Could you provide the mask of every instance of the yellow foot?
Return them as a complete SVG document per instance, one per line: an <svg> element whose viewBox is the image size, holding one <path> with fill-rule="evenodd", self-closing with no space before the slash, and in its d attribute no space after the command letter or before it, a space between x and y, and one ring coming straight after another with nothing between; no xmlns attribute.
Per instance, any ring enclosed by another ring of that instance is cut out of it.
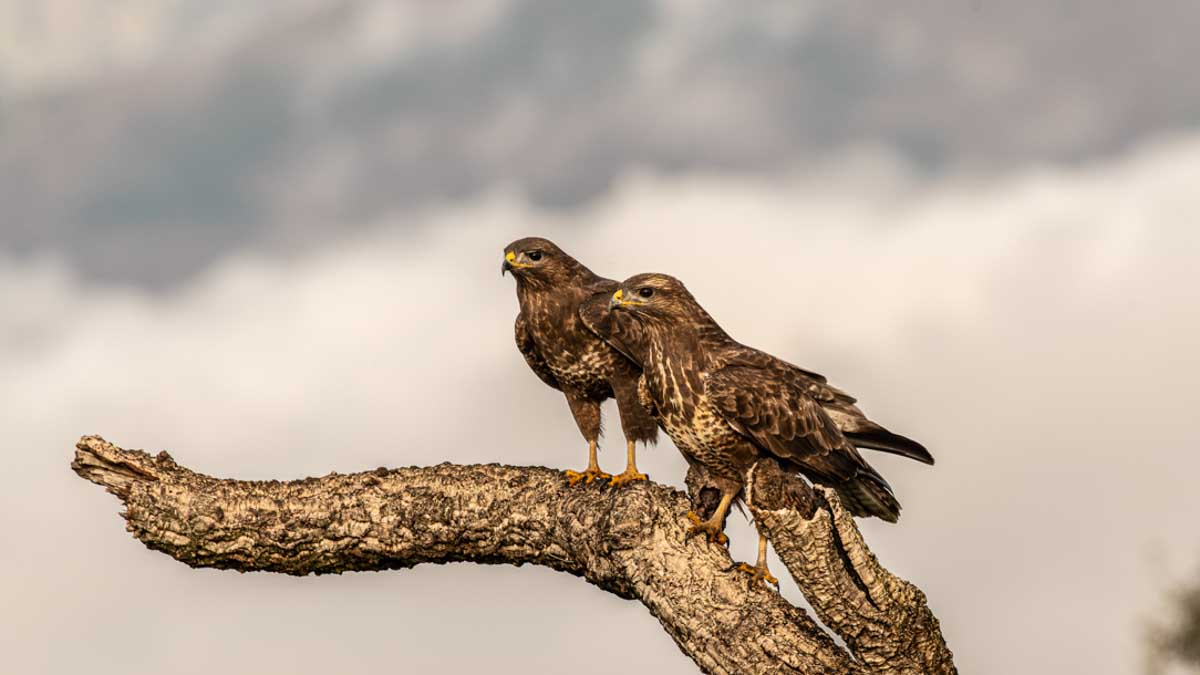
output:
<svg viewBox="0 0 1200 675"><path fill-rule="evenodd" d="M637 481L648 481L648 476L635 470L626 469L622 474L611 476L610 485L615 487L620 486Z"/></svg>
<svg viewBox="0 0 1200 675"><path fill-rule="evenodd" d="M589 468L582 472L577 472L569 469L565 473L569 485L574 486L580 483L589 484L596 480L606 479L610 479L611 475L603 472L597 468Z"/></svg>
<svg viewBox="0 0 1200 675"><path fill-rule="evenodd" d="M774 585L778 591L779 583L778 579L771 574L765 565L759 566L753 566L746 563L740 563L734 568L738 571L749 575L751 585L761 582Z"/></svg>
<svg viewBox="0 0 1200 675"><path fill-rule="evenodd" d="M688 511L687 518L692 524L687 533L685 538L689 539L699 534L705 534L709 543L717 543L724 546L728 544L728 538L721 530L721 523L710 520L706 521L702 520L692 511Z"/></svg>

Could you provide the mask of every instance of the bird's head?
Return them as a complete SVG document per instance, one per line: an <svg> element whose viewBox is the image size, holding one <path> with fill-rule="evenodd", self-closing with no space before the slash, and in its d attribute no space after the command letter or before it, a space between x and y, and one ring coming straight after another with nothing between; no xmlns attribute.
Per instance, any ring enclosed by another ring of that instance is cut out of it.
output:
<svg viewBox="0 0 1200 675"><path fill-rule="evenodd" d="M705 314L681 281L669 275L653 273L645 273L636 275L625 280L611 298L609 304L610 309L620 312L626 312L635 317L663 321L682 320Z"/></svg>
<svg viewBox="0 0 1200 675"><path fill-rule="evenodd" d="M502 263L502 275L510 271L518 280L532 283L536 285L549 285L572 278L582 266L552 242L544 238L528 237L513 242L504 248L504 259Z"/></svg>

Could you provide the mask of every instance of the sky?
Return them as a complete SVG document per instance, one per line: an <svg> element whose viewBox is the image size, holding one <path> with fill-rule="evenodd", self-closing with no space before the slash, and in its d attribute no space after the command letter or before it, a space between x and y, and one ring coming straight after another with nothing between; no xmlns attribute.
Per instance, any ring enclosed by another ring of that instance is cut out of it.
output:
<svg viewBox="0 0 1200 675"><path fill-rule="evenodd" d="M0 496L0 524L14 543L0 559L6 628L0 632L0 670L36 673L282 672L436 667L445 672L607 672L611 665L580 650L629 644L633 672L695 672L645 609L548 569L458 565L303 579L191 569L137 544L123 529L115 499L69 472L74 440L95 433L125 447L169 450L181 464L216 476L284 479L389 466L496 461L578 468L586 454L563 400L528 371L510 339L516 303L511 280L496 275L503 245L523 235L546 235L601 274L618 279L648 270L676 274L735 338L827 375L879 422L924 442L938 459L934 467L872 454L905 507L900 524L859 523L883 564L925 590L962 672L1137 672L1145 624L1163 609L1163 593L1198 564L1195 431L1200 235L1200 86L1187 72L1200 50L1184 31L1200 17L1195 3L864 3L767 3L733 11L716 2L340 2L1 2L0 15L0 409L8 487ZM638 459L654 480L682 486L685 464L668 441ZM730 531L735 559L754 555L752 528L735 517ZM604 468L620 469L619 438L600 455ZM783 595L803 601L789 579Z"/></svg>

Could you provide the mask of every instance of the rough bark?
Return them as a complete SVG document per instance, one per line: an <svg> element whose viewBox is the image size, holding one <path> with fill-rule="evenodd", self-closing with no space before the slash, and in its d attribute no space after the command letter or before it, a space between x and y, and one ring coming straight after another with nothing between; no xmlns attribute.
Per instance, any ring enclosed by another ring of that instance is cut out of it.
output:
<svg viewBox="0 0 1200 675"><path fill-rule="evenodd" d="M757 525L764 530L780 558L824 624L840 636L857 659L872 672L892 675L926 673L957 673L951 654L941 634L939 624L920 589L886 570L868 548L852 516L839 502L835 491L818 486L815 491L801 479L785 474L773 460L762 460L752 469L746 501Z"/></svg>
<svg viewBox="0 0 1200 675"><path fill-rule="evenodd" d="M838 528L828 527L830 510L815 509L806 520L782 503L756 513L822 619L845 639L850 651L842 648L804 612L763 586L751 587L723 548L685 537L688 500L681 492L649 482L614 490L567 487L560 471L537 467L439 465L326 476L286 482L215 479L181 467L168 455L121 449L96 436L80 439L72 467L81 477L102 486L122 500L127 529L147 546L192 566L301 575L406 568L423 563L469 562L543 565L581 577L617 595L642 602L689 657L706 673L760 673L954 672L949 653L919 590L884 571L863 545L853 522L832 497L826 496ZM870 598L857 586L848 587L833 567L838 541L849 542L846 551Z"/></svg>

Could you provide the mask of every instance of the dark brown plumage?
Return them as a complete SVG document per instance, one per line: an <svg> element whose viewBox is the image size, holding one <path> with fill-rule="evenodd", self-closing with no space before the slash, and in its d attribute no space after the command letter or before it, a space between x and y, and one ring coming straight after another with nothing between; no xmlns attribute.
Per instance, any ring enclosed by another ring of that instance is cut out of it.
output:
<svg viewBox="0 0 1200 675"><path fill-rule="evenodd" d="M891 433L866 418L850 396L826 383L826 378L734 341L695 300L680 281L667 275L643 274L626 280L606 304L594 299L585 306L582 314L591 329L644 368L640 388L642 399L691 464L702 466L706 484L721 490L721 502L713 516L702 522L693 515L693 531L719 540L726 511L743 487L747 470L763 455L774 457L789 471L798 471L813 481L834 488L855 516L876 516L895 523L901 508L885 480L859 455L855 442L932 463L932 457L918 443ZM761 539L758 578L768 577Z"/></svg>
<svg viewBox="0 0 1200 675"><path fill-rule="evenodd" d="M654 419L638 401L637 384L641 371L634 362L614 349L586 327L580 316L580 307L593 298L606 302L618 286L616 281L599 277L545 238L524 238L506 246L502 272L511 271L516 279L520 310L515 323L516 343L530 368L548 385L563 392L580 431L589 444L589 466L582 472L567 471L571 483L589 483L598 478L611 478L613 485L647 478L636 469L635 452L637 442L650 443L656 441L658 428ZM627 467L624 473L611 477L599 470L596 454L598 439L601 433L601 402L611 396L616 399L627 444Z"/></svg>

